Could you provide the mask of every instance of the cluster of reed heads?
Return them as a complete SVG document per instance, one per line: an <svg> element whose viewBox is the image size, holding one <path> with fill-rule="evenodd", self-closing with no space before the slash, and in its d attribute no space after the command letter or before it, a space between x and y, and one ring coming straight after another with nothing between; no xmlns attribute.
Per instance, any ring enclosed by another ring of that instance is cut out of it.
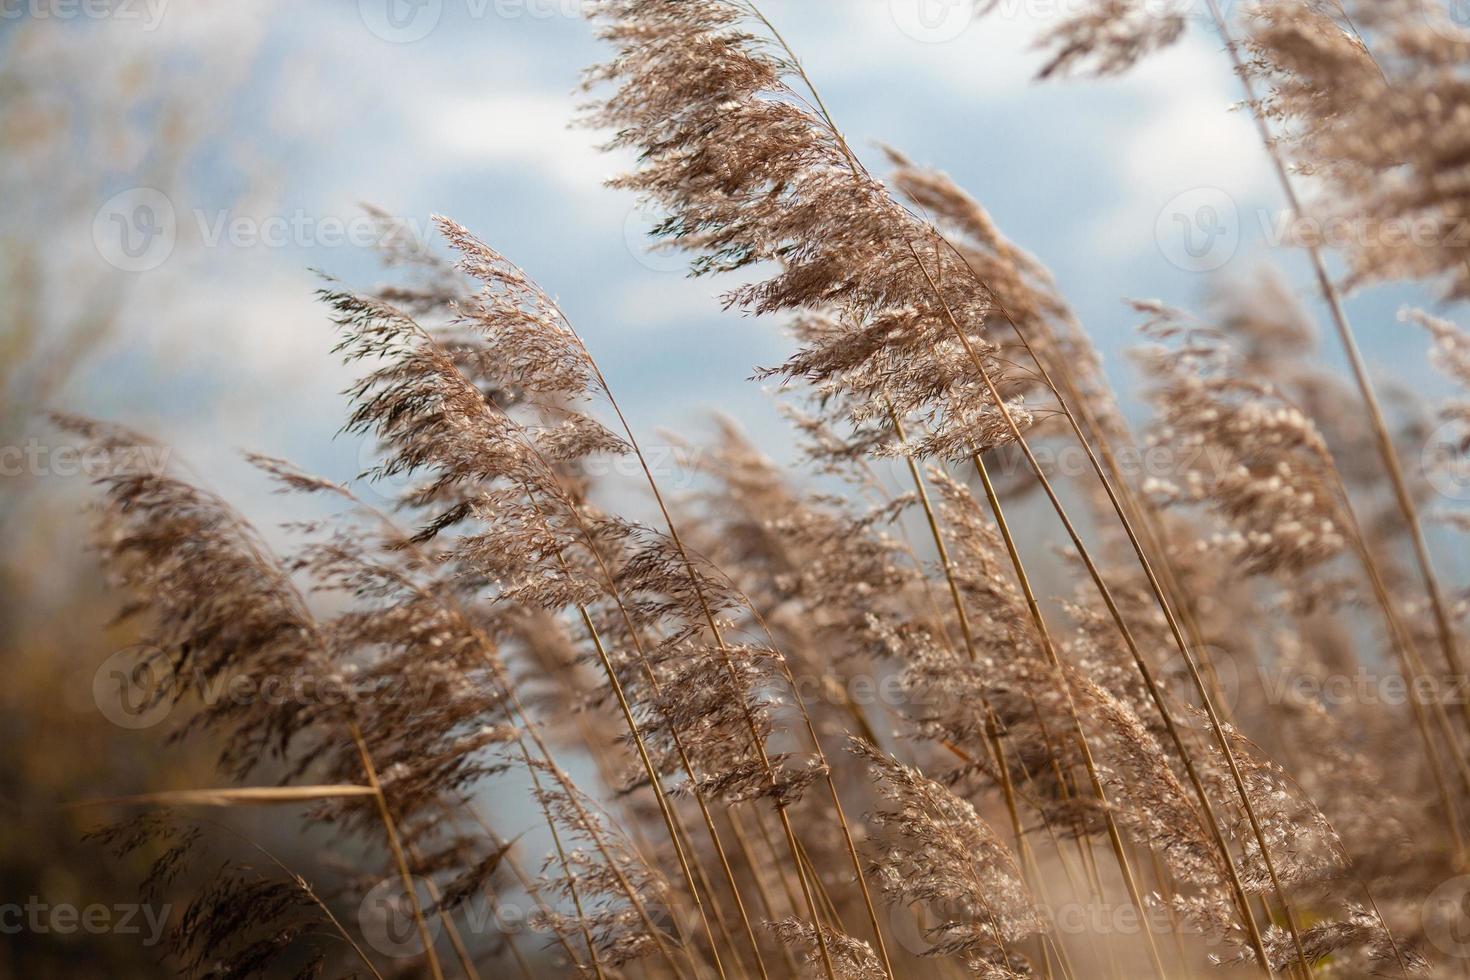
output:
<svg viewBox="0 0 1470 980"><path fill-rule="evenodd" d="M102 478L97 548L145 629L153 698L173 703L180 735L217 738L229 787L174 792L98 832L105 844L158 858L147 892L190 894L170 933L167 963L196 975L739 978L1386 976L1467 972L1470 776L1466 596L1435 564L1470 520L1431 488L1466 477L1470 403L1427 406L1379 395L1344 297L1379 282L1421 281L1450 302L1470 297L1470 256L1454 234L1470 213L1470 36L1421 0L1274 0L1235 14L1099 0L1048 33L1045 75L1121 73L1204 18L1234 63L1288 208L1299 217L1434 221L1440 244L1375 238L1338 256L1306 243L1324 334L1279 277L1216 293L1201 314L1139 301L1149 419L1125 419L1084 332L1047 272L951 180L890 151L882 177L860 160L775 24L744 0L604 0L591 15L613 55L587 75L588 123L637 153L637 168L612 182L660 209L659 246L689 254L693 273L740 276L725 306L782 323L794 337L789 359L758 371L782 399L816 490L770 460L731 423L688 461L699 472L672 494L579 333L546 289L459 224L439 219L445 246L388 248L393 286L323 289L346 358L360 369L345 430L376 440L382 462L364 477L407 486L392 508L270 457L253 458L286 492L317 496L323 517L290 527L291 550L277 554L229 503L171 471ZM294 868L254 844L235 857L199 806L291 806L338 841L315 869ZM1415 311L1366 331L1423 339L1437 368L1470 386L1470 338L1448 321ZM352 691L345 699L199 699L199 682L283 676ZM389 951L355 910L386 887L411 934ZM1407 697L1283 695L1345 675L1389 678ZM66 416L56 421L104 450L137 447L139 434ZM525 909L516 927L470 923L474 905ZM1434 425L1447 448L1426 472L1419 449ZM1346 356L1343 377L1324 373L1319 346ZM629 460L637 479L607 477L609 456ZM1085 465L1065 473L1050 464L1064 447ZM614 513L605 501L633 498L641 520Z"/></svg>

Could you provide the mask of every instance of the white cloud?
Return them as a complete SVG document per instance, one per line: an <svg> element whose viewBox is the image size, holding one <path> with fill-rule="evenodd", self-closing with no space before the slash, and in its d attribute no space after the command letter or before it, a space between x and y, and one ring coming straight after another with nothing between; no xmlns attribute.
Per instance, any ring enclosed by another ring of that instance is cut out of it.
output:
<svg viewBox="0 0 1470 980"><path fill-rule="evenodd" d="M1116 257L1155 248L1154 226L1162 209L1180 194L1200 188L1220 188L1240 206L1240 219L1247 220L1247 204L1271 193L1272 171L1248 111L1231 111L1243 96L1217 44L1202 36L1191 35L1172 48L1140 64L1121 86L1119 95L1140 104L1141 115L1118 113L1116 136L1107 143L1108 159L1119 194L1114 205L1103 212L1086 238Z"/></svg>
<svg viewBox="0 0 1470 980"><path fill-rule="evenodd" d="M627 155L611 155L597 148L604 137L596 132L572 127L577 105L575 99L546 92L524 91L475 97L460 97L422 107L418 115L421 137L416 143L416 152L430 159L442 154L517 169L549 178L560 191L589 196L596 194L604 180L628 168Z"/></svg>
<svg viewBox="0 0 1470 980"><path fill-rule="evenodd" d="M1033 39L1047 21L1036 16L1030 3L982 17L974 13L970 0L850 0L846 3L806 5L809 16L799 20L790 4L784 13L795 22L787 36L822 85L823 80L871 82L875 75L924 80L938 87L957 88L966 100L988 101L1004 97L1028 85L1042 60L1031 48Z"/></svg>
<svg viewBox="0 0 1470 980"><path fill-rule="evenodd" d="M622 280L619 284L613 307L614 318L636 332L668 330L680 327L706 329L722 310L719 294L731 284L727 283L723 286L708 278L691 278L673 273L657 273Z"/></svg>

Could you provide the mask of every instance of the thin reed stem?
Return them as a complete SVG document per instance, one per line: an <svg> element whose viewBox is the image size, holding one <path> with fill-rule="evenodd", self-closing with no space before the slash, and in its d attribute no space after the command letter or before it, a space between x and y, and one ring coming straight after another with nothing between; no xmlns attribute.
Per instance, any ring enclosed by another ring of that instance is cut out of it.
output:
<svg viewBox="0 0 1470 980"><path fill-rule="evenodd" d="M416 927L420 937L431 974L436 980L444 980L444 975L434 948L434 938L429 929L415 887L415 879L411 872L398 831L366 744L356 722L350 722L349 731L362 763L369 785L373 789L375 802L403 888L412 908Z"/></svg>
<svg viewBox="0 0 1470 980"><path fill-rule="evenodd" d="M1430 554L1422 519L1398 456L1382 407L1346 310L1340 290L1329 273L1320 244L1309 239L1303 243L1312 265L1316 282L1329 311L1335 333L1348 360L1353 380L1365 407L1372 432L1400 514L1409 533L1415 563L1423 581L1435 623L1436 637L1449 674L1457 686L1465 681L1466 673L1445 595ZM1216 0L1206 0L1213 21L1243 87L1257 131L1294 218L1306 215L1268 121L1262 114L1249 68L1243 61L1238 44ZM1459 698L1465 728L1470 732L1470 704Z"/></svg>

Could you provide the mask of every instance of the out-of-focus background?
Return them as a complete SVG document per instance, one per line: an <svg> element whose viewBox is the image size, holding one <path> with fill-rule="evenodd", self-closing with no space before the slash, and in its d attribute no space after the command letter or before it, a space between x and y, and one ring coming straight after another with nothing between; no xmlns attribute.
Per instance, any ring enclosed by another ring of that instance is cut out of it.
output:
<svg viewBox="0 0 1470 980"><path fill-rule="evenodd" d="M164 727L132 727L98 704L99 668L131 639L84 549L88 460L37 413L52 408L91 414L140 428L269 531L287 507L238 457L243 448L284 456L334 479L351 480L372 462L372 448L338 432L349 373L328 353L334 338L313 294L324 274L366 287L383 276L373 253L380 225L363 219L367 203L431 238L430 214L448 214L516 260L563 302L651 446L660 427L697 437L715 408L734 417L777 459L791 456L786 428L751 373L786 350L779 326L721 311L719 281L686 278L679 258L644 251L652 216L601 183L628 162L597 149L605 135L574 128L580 73L603 54L576 0L329 0L292 4L234 0L0 0L0 666L0 976L161 976L149 926L64 929L28 914L30 904L116 907L135 898L139 871L80 841L94 818L63 803L159 788L211 784L208 746L167 741ZM882 171L881 143L949 172L989 207L1004 230L1049 265L1125 392L1134 323L1125 296L1193 304L1221 279L1250 277L1268 252L1295 287L1309 286L1304 267L1279 248L1281 203L1220 45L1196 15L1189 38L1121 81L1035 84L1032 39L1070 6L1053 0L1005 0L983 21L965 0L767 0L766 9L798 52L851 141ZM1420 339L1395 320L1399 306L1426 298L1391 288L1356 296L1353 310L1369 354L1386 379L1433 390Z"/></svg>

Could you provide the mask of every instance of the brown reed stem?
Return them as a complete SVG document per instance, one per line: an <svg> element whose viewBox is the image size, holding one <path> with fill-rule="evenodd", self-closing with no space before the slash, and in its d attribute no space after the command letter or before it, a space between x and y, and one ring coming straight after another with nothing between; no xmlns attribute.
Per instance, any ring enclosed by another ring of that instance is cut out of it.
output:
<svg viewBox="0 0 1470 980"><path fill-rule="evenodd" d="M416 927L423 945L431 975L437 980L444 980L444 975L434 948L434 940L429 930L414 885L414 879L409 867L395 822L364 739L356 722L349 723L349 730L362 763L369 785L373 789L376 806L387 837L392 855L414 915Z"/></svg>
<svg viewBox="0 0 1470 980"><path fill-rule="evenodd" d="M1085 734L1065 670L1056 651L1052 638L1010 528L1009 522L981 457L977 452L973 459L991 509L1038 635L1041 648L1063 694L1073 723L1078 745L1094 794L1102 805L1107 835L1131 902L1141 915L1145 907L1105 790ZM1155 973L1163 980L1168 977L1152 937L1145 932L1145 945Z"/></svg>
<svg viewBox="0 0 1470 980"><path fill-rule="evenodd" d="M452 594L447 592L447 610L453 613L472 637L502 696L523 725L518 727L516 742L528 770L567 880L569 895L573 900L598 980L604 980L605 973L590 932L586 926L585 911L575 886L575 875L562 844L552 815L542 796L543 792L535 763L523 739L530 737L546 767L562 788L588 836L605 861L665 960L676 975L682 975L667 948L660 930L654 925L641 899L612 855L591 817L582 804L575 785L557 763L516 691L512 680L494 652L494 645ZM420 563L429 564L429 560L410 539L402 535L387 516L359 501L344 489L342 494L372 515L393 535L399 546L412 552ZM401 583L427 599L431 597L407 577L400 577ZM436 342L420 328L419 333L427 344Z"/></svg>
<svg viewBox="0 0 1470 980"><path fill-rule="evenodd" d="M587 355L587 360L632 447L669 532L670 539L687 571L699 605L729 674L738 687L738 675L691 558L684 545L670 511L634 434L605 378L580 337L567 322L567 327ZM826 782L867 909L880 959L890 980L894 977L876 912L869 894L862 865L831 774L831 768L827 766ZM742 701L742 710L763 767L775 786L776 777L748 706ZM792 692L820 761L826 766L825 755L799 692L793 682ZM778 806L777 810L794 856L798 853L797 841L784 806ZM833 967L825 938L818 924L816 935L824 966L832 980ZM816 910L805 875L801 874L802 887L808 896L808 906L815 917ZM800 858L796 857L797 869L800 875Z"/></svg>
<svg viewBox="0 0 1470 980"><path fill-rule="evenodd" d="M1410 490L1379 399L1338 288L1328 271L1320 245L1311 240L1304 242L1320 292L1327 304L1336 334L1347 357L1353 378L1367 412L1370 426L1398 508L1408 530L1414 558L1426 590L1435 623L1437 640L1449 674L1457 686L1464 681L1466 674L1445 597L1430 554L1419 509ZM1293 216L1300 217L1306 214L1267 120L1262 114L1252 78L1217 0L1207 0L1212 18L1246 94L1256 128ZM1461 711L1466 727L1470 732L1470 705L1461 699Z"/></svg>
<svg viewBox="0 0 1470 980"><path fill-rule="evenodd" d="M970 359L978 370L1014 439L1023 452L1081 555L1132 652L1135 660L1170 732L1194 784L1206 813L1206 819L1221 851L1223 860L1229 870L1233 889L1242 908L1242 914L1263 967L1270 976L1272 971L1246 901L1244 889L1235 870L1232 858L1223 840L1216 822L1212 816L1212 811L1207 795L1193 770L1193 764L1174 727L1171 717L1163 706L1159 693L1145 662L1132 639L1131 634L1117 609L1107 588L1080 538L1076 533L1059 500L1021 433L1013 417L983 363L974 350L969 338L956 320L948 303L919 256L912 242L905 242L907 248L934 295L943 307L948 321ZM793 50L770 21L759 9L752 0L747 0L747 5L771 33L774 39L788 54L795 70L812 95L817 109L829 131L842 149L849 162L854 178L877 184L853 153L824 103L818 90L805 71ZM1257 834L1263 854L1269 864L1270 860L1269 853L1261 836L1251 803L1240 778L1226 739L1218 733L1218 720L1216 724L1217 733L1231 766L1245 808L1251 815L1253 829ZM1123 876L1137 907L1141 910L1143 906L1137 894L1137 886L1121 849L1121 837L1117 838L1115 850ZM1157 950L1150 935L1146 935L1146 943L1156 968L1162 977L1163 973ZM1120 510L1119 516L1136 545L1136 540L1126 519ZM999 298L976 276L976 281L999 303ZM1089 771L1092 767L1090 749L1086 748L1084 735L1084 757L1089 760ZM1110 835L1117 836L1116 825L1109 814ZM1015 555L1018 575L1023 575L1018 562L1019 556ZM1181 651L1190 664L1187 651L1181 643ZM1163 605L1167 608L1167 601L1160 593L1158 597ZM1067 695L1071 698L1070 687L1066 687ZM1081 734L1080 719L1077 731ZM1001 519L997 508L998 524ZM1282 893L1281 900L1285 904L1285 897ZM1090 773L1097 784L1095 774ZM1100 791L1101 787L1099 782L1096 788ZM1301 956L1302 961L1305 966L1305 957ZM976 455L977 467L980 458ZM1140 558L1146 561L1140 551ZM1065 678L1061 678L1065 686ZM1206 694L1207 706L1209 700ZM1017 326L1018 337L1020 332Z"/></svg>

